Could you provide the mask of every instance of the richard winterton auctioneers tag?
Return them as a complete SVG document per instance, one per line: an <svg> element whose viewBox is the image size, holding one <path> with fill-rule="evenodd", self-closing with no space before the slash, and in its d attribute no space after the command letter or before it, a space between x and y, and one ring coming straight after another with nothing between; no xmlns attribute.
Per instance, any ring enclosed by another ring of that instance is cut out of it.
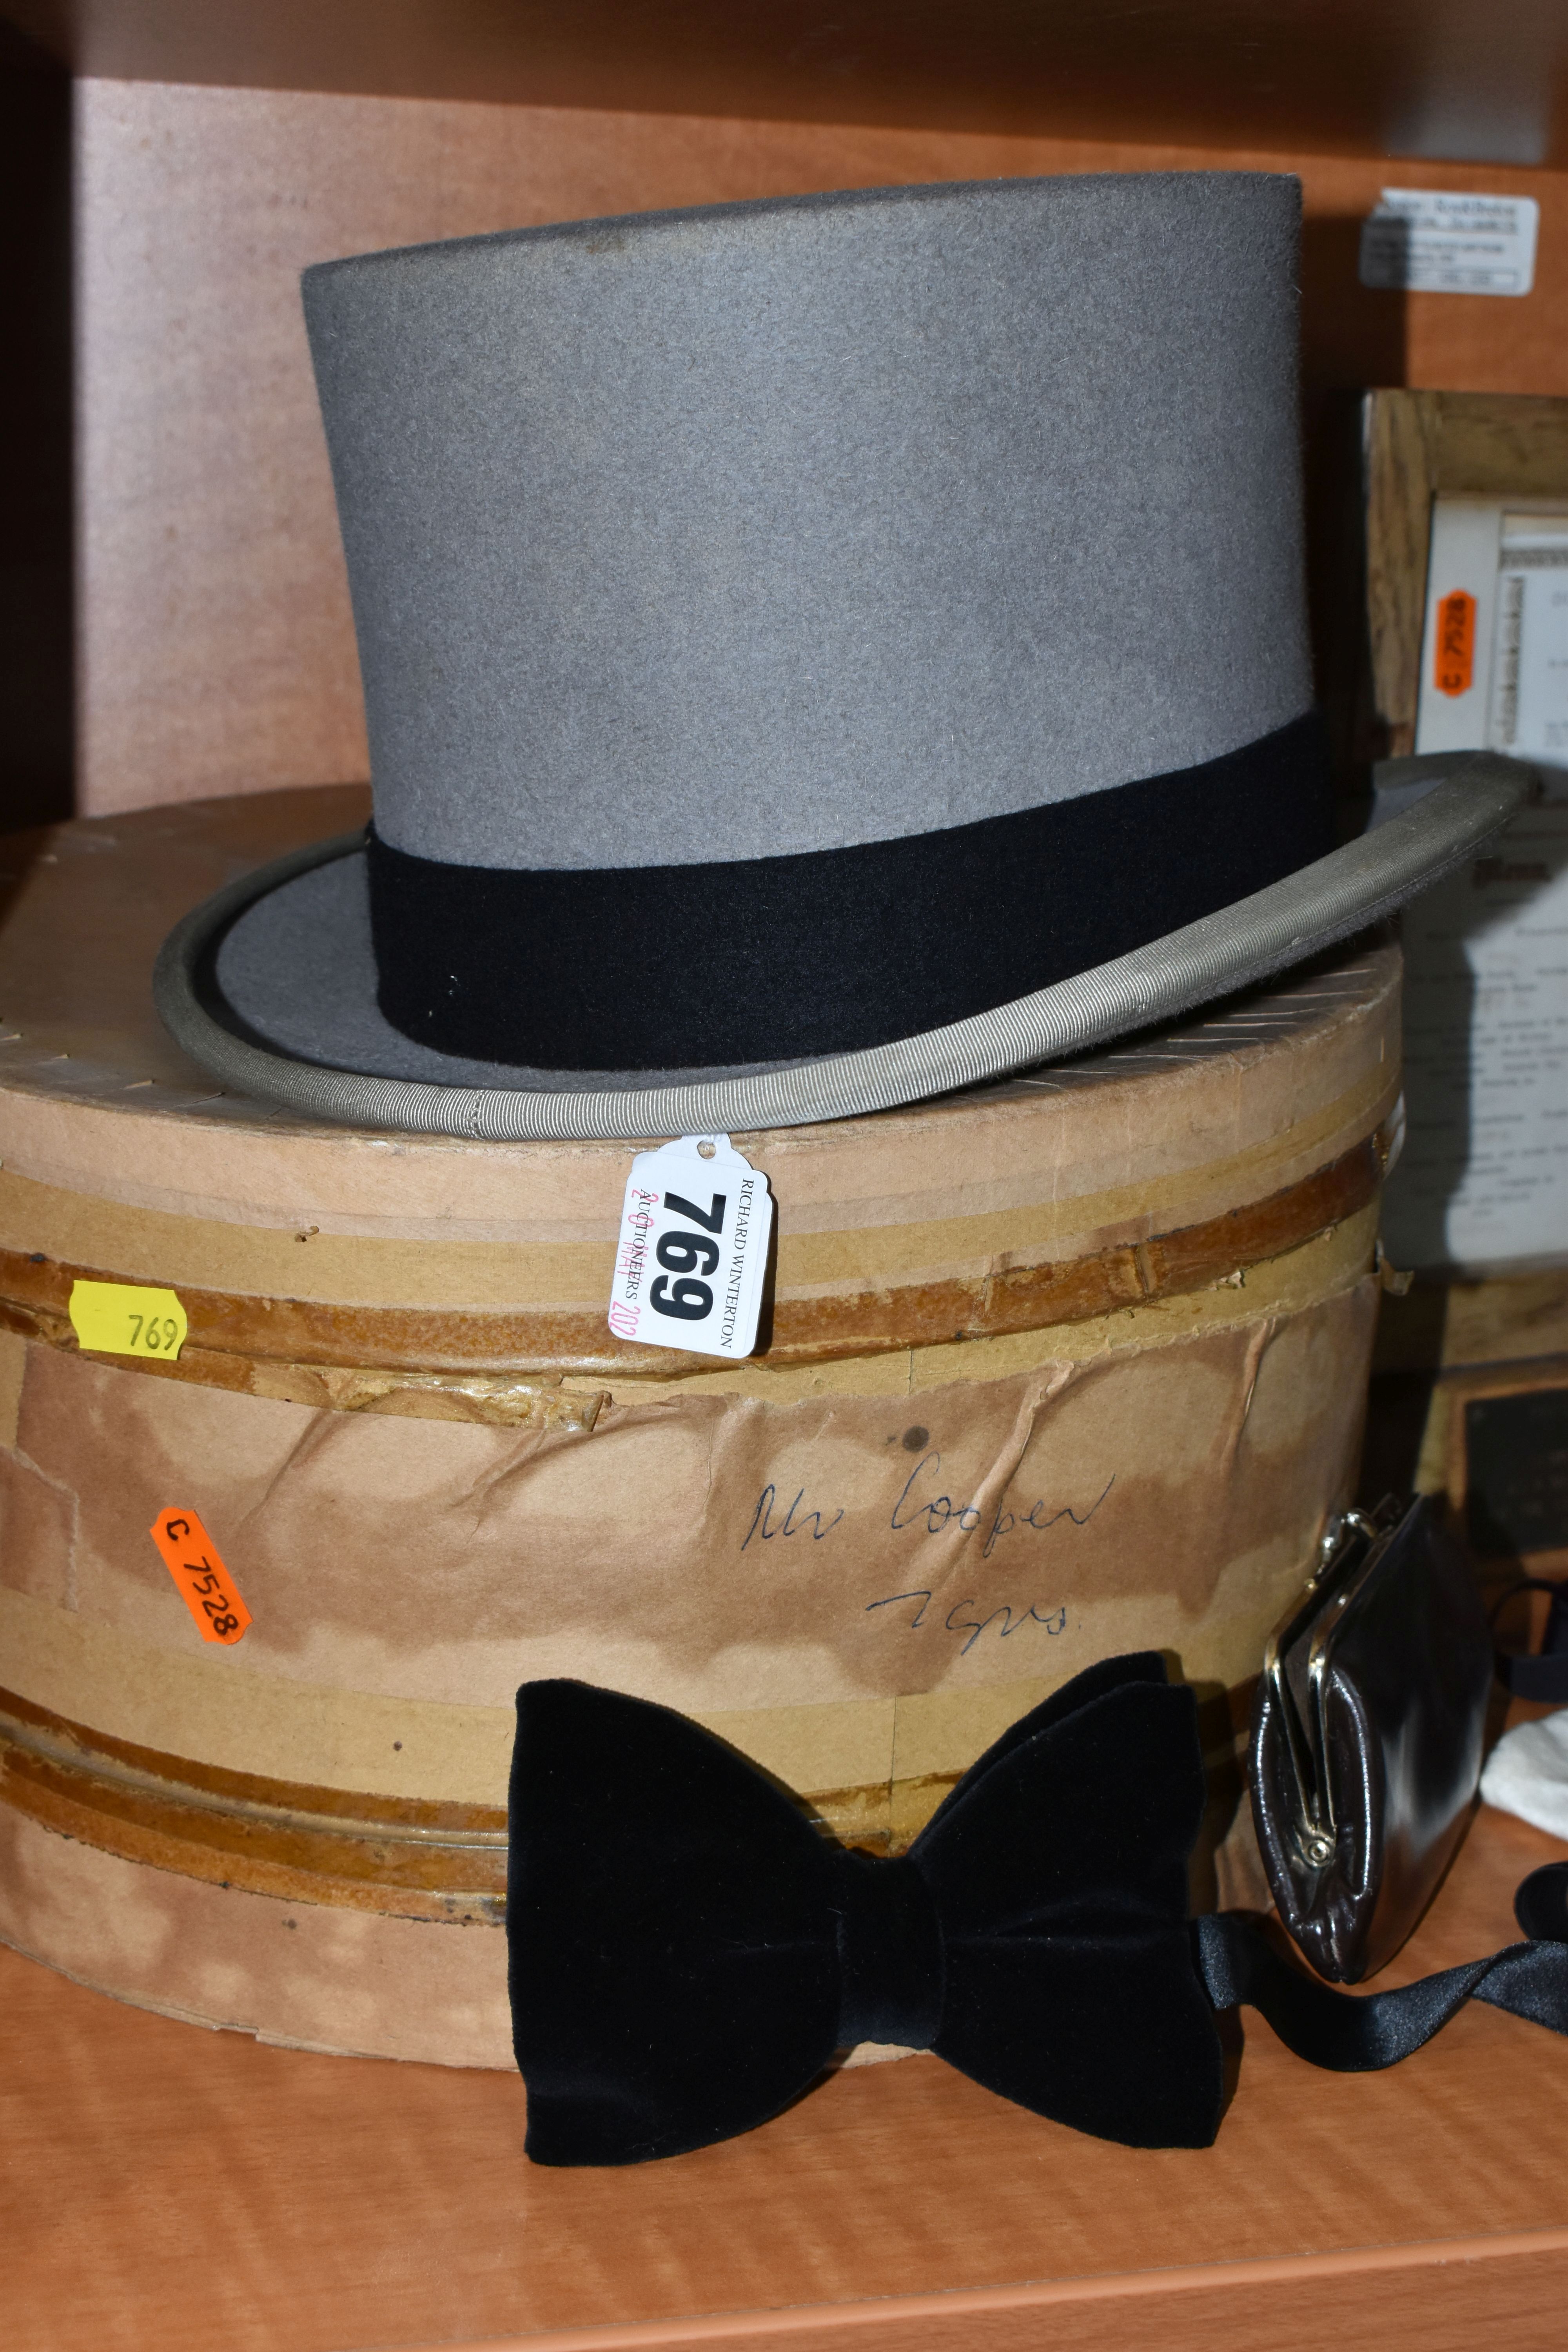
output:
<svg viewBox="0 0 1568 2352"><path fill-rule="evenodd" d="M738 1360L749 1356L754 1344L773 1210L766 1181L722 1136L690 1136L636 1157L626 1186L608 1318L611 1330L620 1339Z"/></svg>

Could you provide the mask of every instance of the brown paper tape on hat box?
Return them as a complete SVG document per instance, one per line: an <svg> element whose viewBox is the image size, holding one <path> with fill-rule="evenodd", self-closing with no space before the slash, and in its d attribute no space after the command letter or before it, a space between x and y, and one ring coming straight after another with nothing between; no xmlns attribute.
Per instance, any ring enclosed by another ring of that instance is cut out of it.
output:
<svg viewBox="0 0 1568 2352"><path fill-rule="evenodd" d="M772 1339L744 1368L620 1345L605 1322L626 1147L478 1144L314 1125L214 1093L155 1029L142 957L200 888L342 819L342 795L280 794L60 828L20 887L0 943L0 1936L88 1982L169 2012L308 2046L481 2064L509 2063L501 1916L512 1692L528 1677L572 1675L689 1712L809 1800L828 1830L884 1851L906 1843L963 1769L1007 1724L1097 1656L1156 1646L1205 1694L1239 1693L1354 1475L1373 1317L1376 1201L1398 1092L1398 951L1362 948L1152 1040L910 1110L738 1139L778 1202ZM75 1278L172 1287L189 1321L177 1362L81 1352L68 1318ZM172 1507L199 1514L253 1618L232 1645L204 1643L147 1531Z"/></svg>

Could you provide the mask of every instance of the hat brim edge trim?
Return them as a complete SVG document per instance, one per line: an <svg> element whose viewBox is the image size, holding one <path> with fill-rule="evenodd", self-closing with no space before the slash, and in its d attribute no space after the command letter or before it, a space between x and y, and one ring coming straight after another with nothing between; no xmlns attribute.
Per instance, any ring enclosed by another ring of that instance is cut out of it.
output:
<svg viewBox="0 0 1568 2352"><path fill-rule="evenodd" d="M1020 1073L1157 1024L1247 986L1371 926L1460 864L1520 809L1536 779L1528 765L1490 753L1457 754L1453 770L1415 805L1281 881L1117 959L981 1014L905 1039L752 1076L609 1091L484 1088L389 1078L300 1061L236 1036L200 1003L195 976L214 940L247 907L299 874L359 850L363 830L289 853L220 891L185 917L165 941L153 968L153 1003L175 1043L220 1082L301 1115L366 1127L495 1141L641 1141L693 1133L743 1133L889 1110Z"/></svg>

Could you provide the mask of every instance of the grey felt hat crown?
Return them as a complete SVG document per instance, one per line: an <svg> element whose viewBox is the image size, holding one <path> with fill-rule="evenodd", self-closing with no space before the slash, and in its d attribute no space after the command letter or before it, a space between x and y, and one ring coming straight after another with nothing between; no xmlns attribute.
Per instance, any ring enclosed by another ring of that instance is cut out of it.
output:
<svg viewBox="0 0 1568 2352"><path fill-rule="evenodd" d="M328 263L305 274L305 305L347 554L370 728L374 833L284 863L193 917L164 954L159 1001L183 1042L241 1087L346 1118L494 1134L631 1135L796 1121L912 1098L1086 1044L1242 982L1362 923L1460 854L1511 804L1505 783L1459 785L1395 841L1331 854L1325 761L1313 713L1303 603L1296 390L1297 182L1244 173L1086 177L874 191L564 225Z"/></svg>

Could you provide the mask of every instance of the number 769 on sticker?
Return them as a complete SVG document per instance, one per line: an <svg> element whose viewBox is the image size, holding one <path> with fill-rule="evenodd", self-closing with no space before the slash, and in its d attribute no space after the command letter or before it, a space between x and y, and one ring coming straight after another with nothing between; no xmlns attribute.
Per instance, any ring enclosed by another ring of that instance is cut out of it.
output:
<svg viewBox="0 0 1568 2352"><path fill-rule="evenodd" d="M624 1339L738 1360L749 1356L755 1343L773 1210L766 1180L722 1137L689 1137L635 1157L626 1190L608 1318L611 1330Z"/></svg>

